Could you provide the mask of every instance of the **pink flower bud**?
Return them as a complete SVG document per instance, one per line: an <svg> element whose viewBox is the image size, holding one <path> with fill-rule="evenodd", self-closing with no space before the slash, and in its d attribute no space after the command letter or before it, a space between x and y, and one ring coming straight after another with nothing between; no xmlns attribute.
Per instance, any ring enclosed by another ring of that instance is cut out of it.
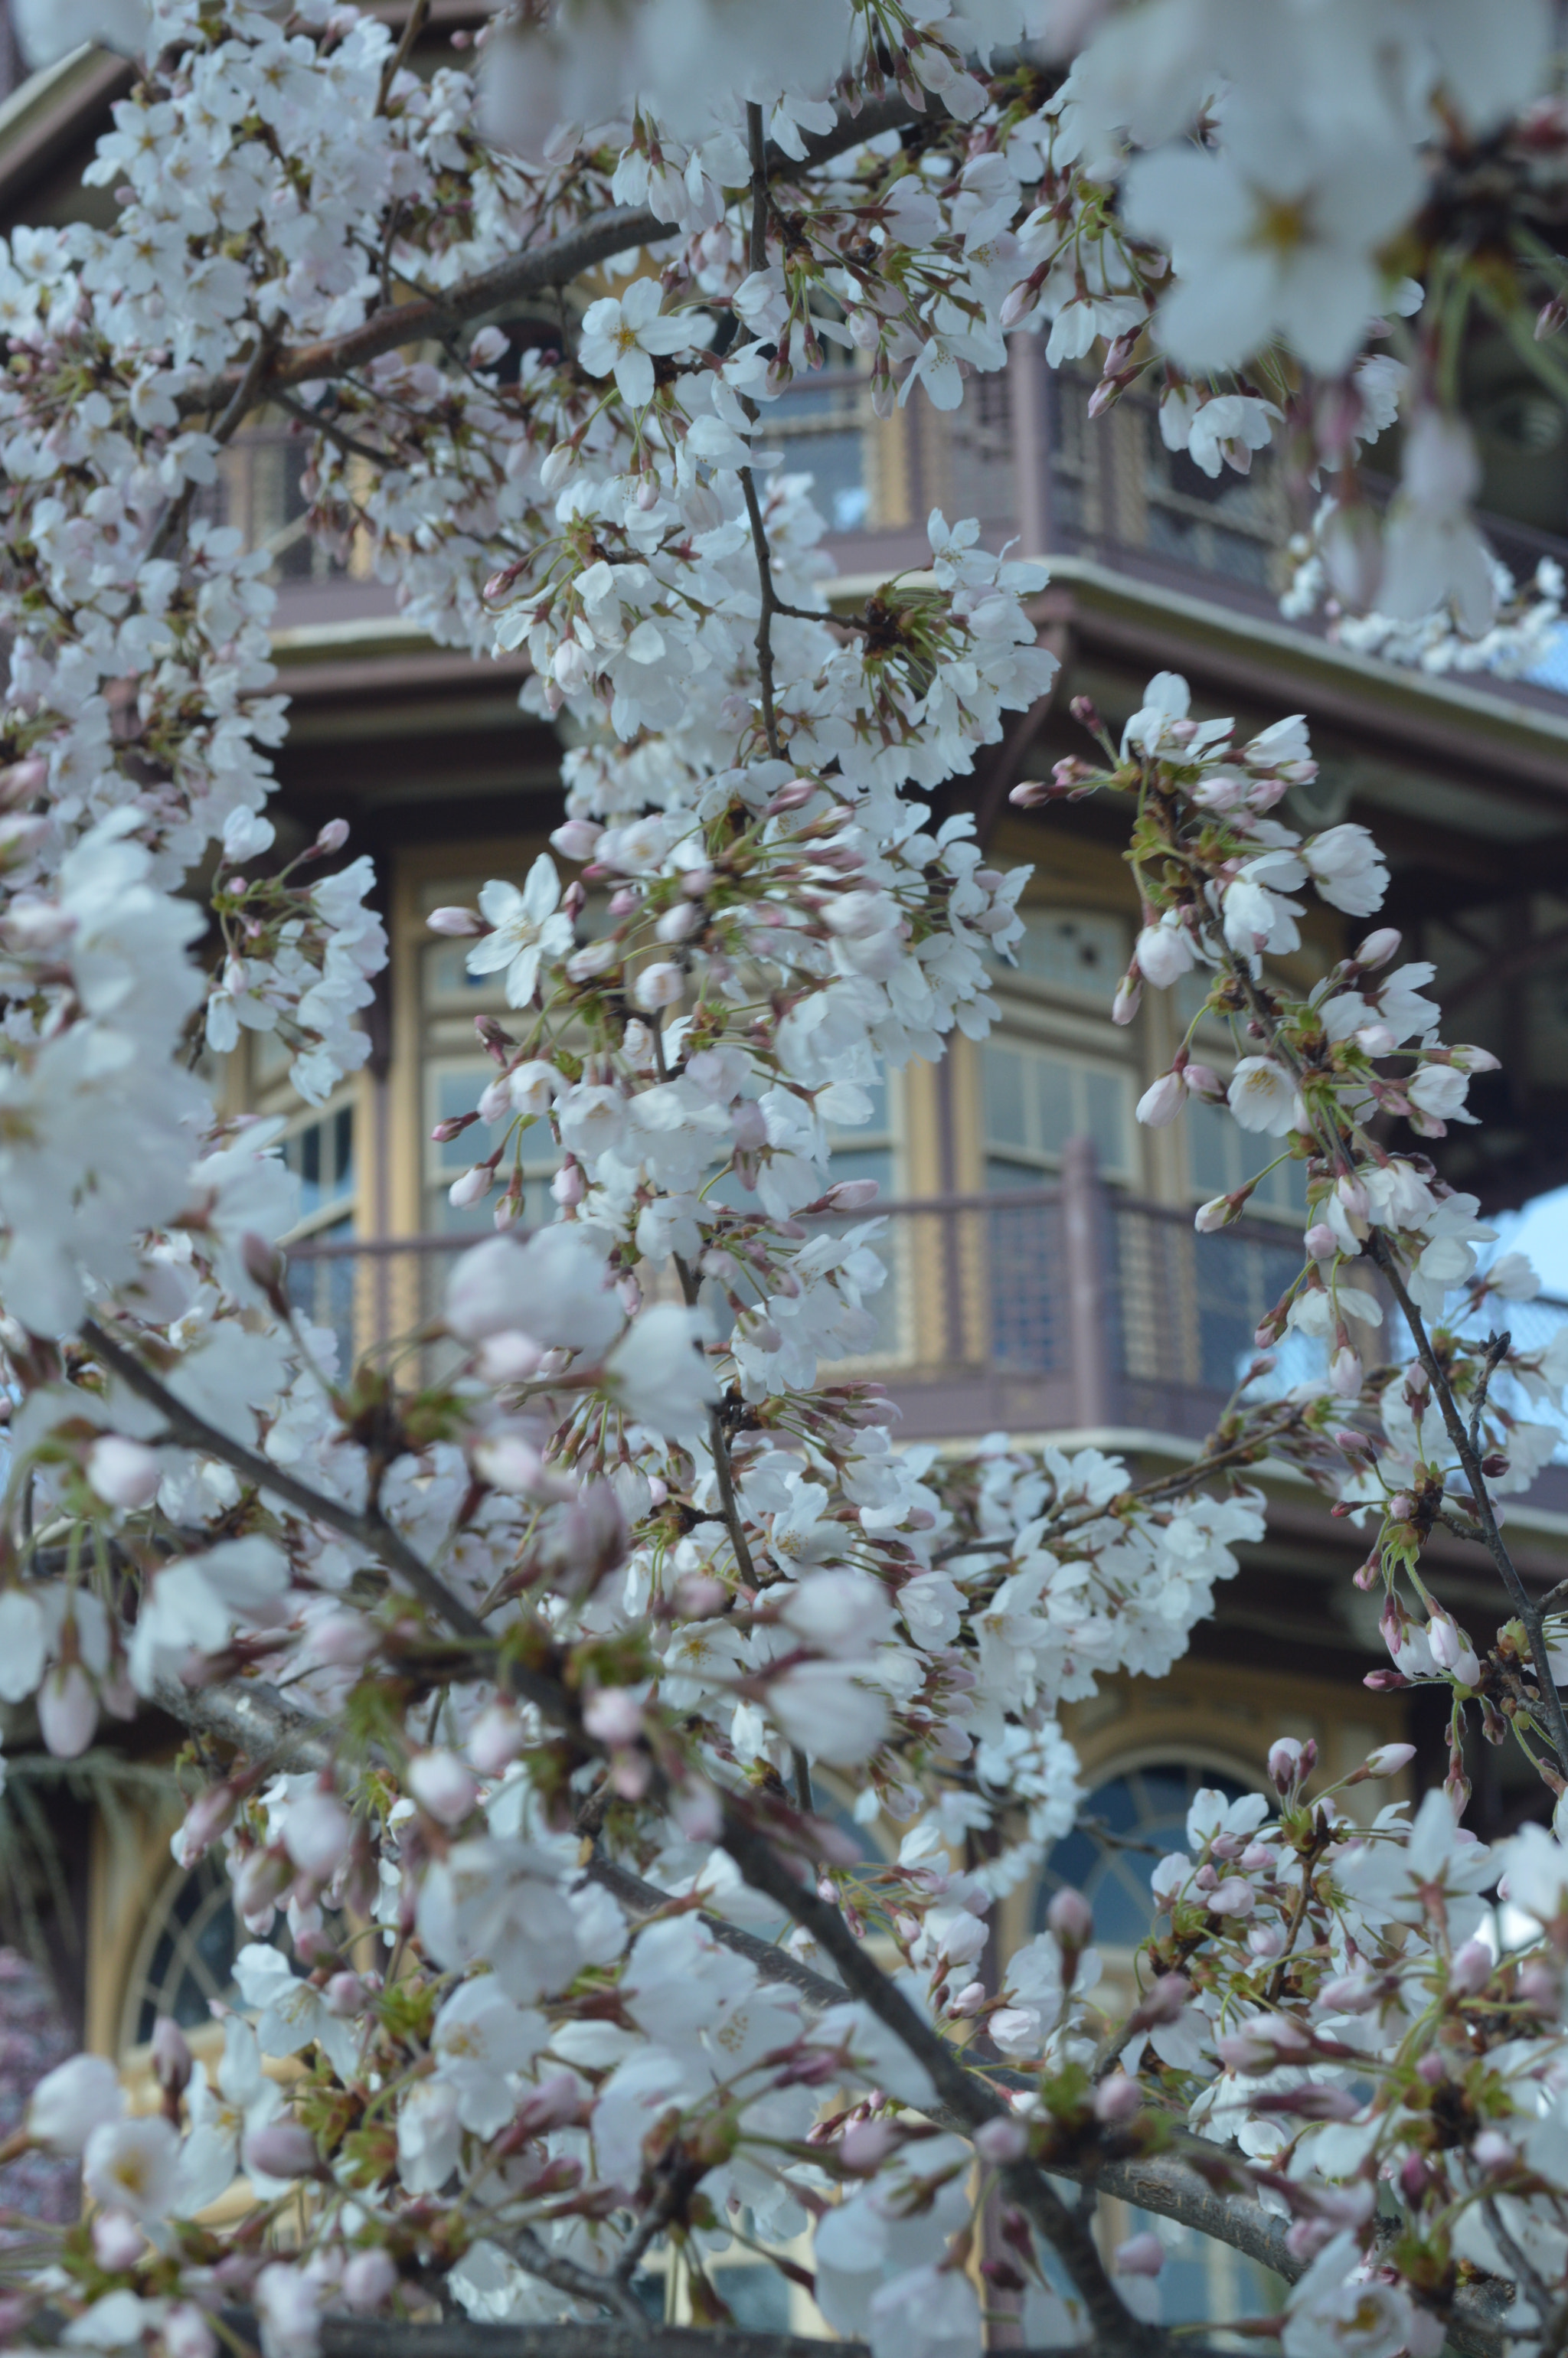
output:
<svg viewBox="0 0 1568 2358"><path fill-rule="evenodd" d="M551 1194L557 1206L568 1209L580 1205L587 1195L587 1178L579 1163L568 1159L564 1163L552 1182Z"/></svg>
<svg viewBox="0 0 1568 2358"><path fill-rule="evenodd" d="M789 782L773 795L766 806L766 816L775 816L803 807L819 792L816 780L802 776Z"/></svg>
<svg viewBox="0 0 1568 2358"><path fill-rule="evenodd" d="M1164 2250L1157 2235L1151 2231L1136 2235L1117 2248L1114 2257L1114 2266L1117 2273L1125 2276L1152 2277L1158 2275L1163 2266Z"/></svg>
<svg viewBox="0 0 1568 2358"><path fill-rule="evenodd" d="M633 995L635 1003L645 1011L652 1011L676 1004L684 994L685 978L682 968L676 964L665 961L650 965L639 975L633 987Z"/></svg>
<svg viewBox="0 0 1568 2358"><path fill-rule="evenodd" d="M432 911L426 921L429 928L438 935L454 937L479 935L486 930L485 923L477 911L463 906L443 905Z"/></svg>
<svg viewBox="0 0 1568 2358"><path fill-rule="evenodd" d="M1487 2129L1476 2136L1470 2147L1472 2157L1478 2167L1489 2175L1509 2174L1519 2167L1519 2151L1507 2136L1496 2130Z"/></svg>
<svg viewBox="0 0 1568 2358"><path fill-rule="evenodd" d="M825 1200L836 1209L844 1212L856 1212L875 1201L880 1194L879 1183L873 1179L864 1179L839 1181L829 1187Z"/></svg>
<svg viewBox="0 0 1568 2358"><path fill-rule="evenodd" d="M1272 1745L1268 1756L1269 1774L1277 1790L1282 1793L1294 1782L1301 1770L1303 1757L1303 1744L1297 1739L1281 1738Z"/></svg>
<svg viewBox="0 0 1568 2358"><path fill-rule="evenodd" d="M1183 1080L1188 1091L1206 1103L1217 1104L1226 1097L1226 1086L1214 1069L1200 1062L1188 1062L1183 1072Z"/></svg>
<svg viewBox="0 0 1568 2358"><path fill-rule="evenodd" d="M1385 927L1377 930L1364 939L1355 955L1355 963L1364 969L1372 970L1386 965L1398 952L1401 945L1401 935L1396 928Z"/></svg>
<svg viewBox="0 0 1568 2358"><path fill-rule="evenodd" d="M1166 1126L1177 1118L1185 1101L1186 1092L1181 1074L1172 1071L1164 1074L1143 1093L1136 1107L1136 1119L1149 1128Z"/></svg>
<svg viewBox="0 0 1568 2358"><path fill-rule="evenodd" d="M339 817L327 822L320 829L316 839L315 849L320 856L330 856L344 848L350 838L350 826L346 820Z"/></svg>
<svg viewBox="0 0 1568 2358"><path fill-rule="evenodd" d="M1398 1774L1414 1758L1415 1748L1413 1745L1403 1743L1392 1743L1379 1747L1368 1757L1365 1767L1369 1777L1379 1778Z"/></svg>
<svg viewBox="0 0 1568 2358"><path fill-rule="evenodd" d="M289 1804L283 1823L283 1844L295 1866L316 1883L329 1882L347 1855L352 1841L352 1819L334 1792L319 1787Z"/></svg>
<svg viewBox="0 0 1568 2358"><path fill-rule="evenodd" d="M1113 1022L1119 1025L1128 1025L1135 1019L1141 998L1141 979L1135 968L1123 976L1118 985L1113 1000L1111 1013Z"/></svg>
<svg viewBox="0 0 1568 2358"><path fill-rule="evenodd" d="M1053 1896L1046 1911L1046 1926L1065 1950L1080 1951L1087 1946L1093 1935L1093 1912L1088 1901L1076 1889L1063 1888Z"/></svg>
<svg viewBox="0 0 1568 2358"><path fill-rule="evenodd" d="M1454 1953L1450 1969L1449 1986L1464 1995L1476 1995L1486 1987L1491 1978L1495 1964L1493 1954L1485 1942L1477 1938L1467 1942Z"/></svg>
<svg viewBox="0 0 1568 2358"><path fill-rule="evenodd" d="M903 2140L895 2125L887 2119L881 2117L851 2123L839 2143L839 2156L845 2167L857 2174L871 2175Z"/></svg>
<svg viewBox="0 0 1568 2358"><path fill-rule="evenodd" d="M524 1748L524 1731L516 1710L499 1697L483 1708L469 1731L466 1746L470 1761L481 1777L500 1777Z"/></svg>
<svg viewBox="0 0 1568 2358"><path fill-rule="evenodd" d="M93 1443L88 1454L85 1468L90 1487L107 1504L125 1509L136 1509L150 1503L157 1494L163 1475L158 1453L137 1442L114 1434L105 1434Z"/></svg>
<svg viewBox="0 0 1568 2358"><path fill-rule="evenodd" d="M134 2268L146 2251L146 2237L139 2223L123 2211L111 2210L99 2212L92 2222L92 2235L93 2253L101 2266L113 2273Z"/></svg>
<svg viewBox="0 0 1568 2358"><path fill-rule="evenodd" d="M408 1790L423 1809L444 1824L455 1826L469 1816L477 1801L477 1789L471 1774L457 1755L444 1748L433 1748L415 1755L409 1764L406 1776Z"/></svg>
<svg viewBox="0 0 1568 2358"><path fill-rule="evenodd" d="M177 2096L182 2093L191 2078L193 2059L188 2041L178 2025L170 2017L161 2017L156 2024L150 2050L153 2071L159 2086L167 2094Z"/></svg>
<svg viewBox="0 0 1568 2358"><path fill-rule="evenodd" d="M1307 1228L1303 1239L1307 1252L1315 1261L1332 1260L1341 1249L1334 1230L1326 1222L1316 1221Z"/></svg>
<svg viewBox="0 0 1568 2358"><path fill-rule="evenodd" d="M323 1991L323 2001L329 2012L339 2018L351 2019L362 2011L372 1994L366 1982L359 1974L344 1970L331 1976Z"/></svg>
<svg viewBox="0 0 1568 2358"><path fill-rule="evenodd" d="M999 2116L984 2122L975 2132L973 2140L976 2151L987 2161L997 2167L1001 2167L1022 2158L1029 2149L1027 2134L1020 2123L1011 2117Z"/></svg>
<svg viewBox="0 0 1568 2358"><path fill-rule="evenodd" d="M1133 2119L1141 2109L1143 2102L1142 2091L1136 2080L1125 2072L1117 2071L1098 2084L1095 2092L1093 2108L1097 2118L1106 2126L1121 2126Z"/></svg>
<svg viewBox="0 0 1568 2358"><path fill-rule="evenodd" d="M1195 1228L1200 1233L1213 1233L1229 1223L1235 1215L1235 1208L1228 1195L1208 1200L1197 1208L1194 1221Z"/></svg>
<svg viewBox="0 0 1568 2358"><path fill-rule="evenodd" d="M470 1168L449 1186L449 1200L455 1208L466 1208L479 1202L489 1193L494 1174L489 1165L480 1164Z"/></svg>
<svg viewBox="0 0 1568 2358"><path fill-rule="evenodd" d="M204 2313L194 2301L181 2300L170 2304L163 2318L161 2334L166 2358L216 2358L218 2348L217 2339Z"/></svg>
<svg viewBox="0 0 1568 2358"><path fill-rule="evenodd" d="M314 2174L319 2161L315 2140L306 2129L293 2121L275 2120L249 2131L243 2139L241 2156L243 2168L249 2173L258 2173L269 2179L296 2180Z"/></svg>
<svg viewBox="0 0 1568 2358"><path fill-rule="evenodd" d="M39 1729L49 1752L57 1758L76 1758L89 1747L98 1724L98 1695L92 1681L79 1660L53 1665L37 1693L36 1705Z"/></svg>
<svg viewBox="0 0 1568 2358"><path fill-rule="evenodd" d="M590 860L604 830L600 824L584 817L569 817L551 832L550 842L564 857L580 863Z"/></svg>
<svg viewBox="0 0 1568 2358"><path fill-rule="evenodd" d="M615 1747L632 1744L643 1730L643 1709L629 1690L611 1688L598 1690L589 1700L583 1711L583 1725L598 1741Z"/></svg>
<svg viewBox="0 0 1568 2358"><path fill-rule="evenodd" d="M389 2254L383 2249L375 2248L353 2254L344 2266L340 2288L345 2305L362 2313L381 2308L391 2296L398 2283L398 2268Z"/></svg>

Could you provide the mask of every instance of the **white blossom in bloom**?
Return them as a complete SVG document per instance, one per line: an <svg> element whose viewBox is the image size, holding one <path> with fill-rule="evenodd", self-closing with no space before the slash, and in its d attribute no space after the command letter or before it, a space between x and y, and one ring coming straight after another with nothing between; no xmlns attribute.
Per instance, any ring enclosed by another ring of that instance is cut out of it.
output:
<svg viewBox="0 0 1568 2358"><path fill-rule="evenodd" d="M622 397L632 407L643 408L652 399L654 387L654 357L670 355L707 341L704 322L662 312L659 283L653 277L635 278L622 297L604 297L590 304L584 315L579 356L581 365L596 377L612 374Z"/></svg>
<svg viewBox="0 0 1568 2358"><path fill-rule="evenodd" d="M1300 1124L1300 1105L1294 1083L1281 1065L1268 1057L1250 1056L1240 1059L1232 1073L1227 1094L1230 1111L1241 1129L1281 1137Z"/></svg>
<svg viewBox="0 0 1568 2358"><path fill-rule="evenodd" d="M570 921L559 909L559 881L553 861L542 854L534 862L522 890L503 882L489 882L480 893L480 905L492 930L466 954L468 971L473 975L504 972L507 1003L515 1007L526 1006L535 994L542 960L565 956L574 938Z"/></svg>

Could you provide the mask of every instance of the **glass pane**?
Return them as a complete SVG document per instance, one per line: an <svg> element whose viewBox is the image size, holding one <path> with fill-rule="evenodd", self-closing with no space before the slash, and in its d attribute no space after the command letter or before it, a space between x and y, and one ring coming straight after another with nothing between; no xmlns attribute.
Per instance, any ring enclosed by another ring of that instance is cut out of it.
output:
<svg viewBox="0 0 1568 2358"><path fill-rule="evenodd" d="M771 446L784 450L784 472L804 474L811 479L815 501L833 532L852 532L864 527L869 510L869 492L864 475L861 433L856 428L789 438Z"/></svg>
<svg viewBox="0 0 1568 2358"><path fill-rule="evenodd" d="M1193 1188L1206 1198L1231 1191L1239 1182L1240 1138L1228 1114L1218 1108L1191 1098L1185 1111L1189 1168Z"/></svg>
<svg viewBox="0 0 1568 2358"><path fill-rule="evenodd" d="M988 1144L1025 1146L1029 1141L1025 1127L1023 1095L1023 1058L1016 1050L988 1044L982 1050L982 1066L985 1135Z"/></svg>
<svg viewBox="0 0 1568 2358"><path fill-rule="evenodd" d="M343 1108L333 1117L333 1165L332 1179L334 1193L341 1195L351 1192L354 1184L353 1145L353 1112L351 1108Z"/></svg>
<svg viewBox="0 0 1568 2358"><path fill-rule="evenodd" d="M1087 1118L1087 1133L1093 1141L1100 1168L1108 1171L1123 1171L1128 1167L1124 1092L1119 1076L1090 1070L1085 1075Z"/></svg>
<svg viewBox="0 0 1568 2358"><path fill-rule="evenodd" d="M1033 1163L993 1153L987 1157L985 1167L985 1184L988 1193L1004 1193L1023 1188L1035 1188L1048 1184L1050 1174Z"/></svg>
<svg viewBox="0 0 1568 2358"><path fill-rule="evenodd" d="M1185 1847L1184 1820L1191 1801L1202 1786L1219 1790L1231 1801L1249 1790L1217 1768L1165 1761L1108 1779L1090 1794L1082 1809L1079 1826L1053 1849L1036 1899L1035 1926L1043 1926L1051 1897L1065 1885L1077 1888L1094 1908L1096 1942L1111 1947L1132 1948L1148 1933L1154 1915L1149 1877L1162 1856Z"/></svg>
<svg viewBox="0 0 1568 2358"><path fill-rule="evenodd" d="M1068 1138L1079 1133L1085 1126L1079 1102L1080 1091L1073 1085L1080 1076L1077 1070L1054 1059L1035 1055L1029 1059L1031 1091L1033 1100L1033 1142L1050 1155L1058 1158Z"/></svg>
<svg viewBox="0 0 1568 2358"><path fill-rule="evenodd" d="M718 2266L711 2272L714 2288L730 2309L737 2325L744 2331L779 2334L789 2332L791 2319L789 2283L775 2267L761 2263L748 2266Z"/></svg>
<svg viewBox="0 0 1568 2358"><path fill-rule="evenodd" d="M1098 998L1112 993L1126 958L1126 931L1119 920L1092 914L1060 914L1025 908L1026 932L1013 948L1020 973L1052 989Z"/></svg>

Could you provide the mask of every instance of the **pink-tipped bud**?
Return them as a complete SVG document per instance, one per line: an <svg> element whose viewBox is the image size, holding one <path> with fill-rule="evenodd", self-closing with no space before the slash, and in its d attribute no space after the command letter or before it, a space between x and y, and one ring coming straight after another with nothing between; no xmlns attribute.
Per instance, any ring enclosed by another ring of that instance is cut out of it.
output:
<svg viewBox="0 0 1568 2358"><path fill-rule="evenodd" d="M157 2023L151 2043L151 2061L155 2078L166 2094L178 2097L190 2082L194 2059L182 2029L170 2017L161 2017Z"/></svg>
<svg viewBox="0 0 1568 2358"><path fill-rule="evenodd" d="M524 1741L523 1726L516 1710L508 1703L498 1697L481 1711L468 1732L467 1747L469 1759L480 1775L489 1778L498 1777L521 1755Z"/></svg>
<svg viewBox="0 0 1568 2358"><path fill-rule="evenodd" d="M851 2123L839 2143L839 2157L845 2167L857 2174L871 2175L902 2141L899 2130L892 2121L880 2118Z"/></svg>
<svg viewBox="0 0 1568 2358"><path fill-rule="evenodd" d="M879 1183L872 1178L837 1182L828 1190L825 1201L835 1209L843 1212L858 1211L874 1202L880 1194Z"/></svg>
<svg viewBox="0 0 1568 2358"><path fill-rule="evenodd" d="M1117 2248L1114 2257L1114 2266L1117 2273L1123 2276L1152 2277L1159 2274L1163 2265L1164 2249L1157 2235L1151 2231L1136 2235Z"/></svg>
<svg viewBox="0 0 1568 2358"><path fill-rule="evenodd" d="M1355 955L1355 963L1364 969L1375 969L1388 963L1400 951L1402 936L1396 928L1385 927L1375 931L1363 940Z"/></svg>
<svg viewBox="0 0 1568 2358"><path fill-rule="evenodd" d="M350 825L345 819L339 817L327 822L319 831L314 849L318 854L324 857L335 854L345 847L350 838Z"/></svg>
<svg viewBox="0 0 1568 2358"><path fill-rule="evenodd" d="M583 817L570 817L551 832L550 842L564 857L579 862L589 861L604 829L599 823Z"/></svg>
<svg viewBox="0 0 1568 2358"><path fill-rule="evenodd" d="M1307 1252L1315 1261L1325 1261L1333 1260L1341 1249L1334 1229L1325 1222L1318 1221L1308 1227L1303 1239Z"/></svg>
<svg viewBox="0 0 1568 2358"><path fill-rule="evenodd" d="M399 2282L397 2266L386 2251L376 2248L356 2253L346 2262L339 2286L346 2306L362 2313L380 2309L390 2298Z"/></svg>
<svg viewBox="0 0 1568 2358"><path fill-rule="evenodd" d="M142 1444L109 1433L93 1444L89 1453L86 1469L89 1486L106 1504L131 1510L146 1505L157 1496L163 1470L157 1454Z"/></svg>
<svg viewBox="0 0 1568 2358"><path fill-rule="evenodd" d="M1046 1924L1064 1950L1079 1952L1087 1945L1093 1935L1093 1912L1088 1901L1076 1889L1063 1888L1053 1896L1046 1911Z"/></svg>
<svg viewBox="0 0 1568 2358"><path fill-rule="evenodd" d="M1475 1996L1484 1989L1492 1977L1496 1961L1490 1949L1480 1939L1471 1939L1454 1954L1449 1974L1449 1987L1463 1995Z"/></svg>
<svg viewBox="0 0 1568 2358"><path fill-rule="evenodd" d="M804 807L820 790L816 782L807 777L797 777L778 790L771 798L766 806L767 816L780 815Z"/></svg>
<svg viewBox="0 0 1568 2358"><path fill-rule="evenodd" d="M583 1710L583 1725L598 1741L615 1747L634 1743L643 1727L643 1706L630 1692L624 1689L599 1689L588 1701Z"/></svg>
<svg viewBox="0 0 1568 2358"><path fill-rule="evenodd" d="M999 2116L984 2122L977 2130L973 2140L976 2151L987 2161L997 2167L1003 2167L1022 2158L1028 2150L1028 2136L1022 2125L1011 2117Z"/></svg>
<svg viewBox="0 0 1568 2358"><path fill-rule="evenodd" d="M1368 1777L1378 1778L1395 1775L1403 1769L1415 1756L1415 1747L1406 1743L1392 1743L1379 1747L1368 1756L1364 1765Z"/></svg>
<svg viewBox="0 0 1568 2358"><path fill-rule="evenodd" d="M272 2121L249 2131L242 2140L242 2167L249 2173L258 2173L271 2179L296 2180L313 2175L319 2165L316 2141L305 2128L291 2121Z"/></svg>
<svg viewBox="0 0 1568 2358"><path fill-rule="evenodd" d="M348 1854L352 1842L353 1823L349 1812L333 1791L318 1787L289 1804L283 1823L283 1844L295 1866L315 1883L329 1883Z"/></svg>
<svg viewBox="0 0 1568 2358"><path fill-rule="evenodd" d="M366 1980L355 1972L346 1970L330 1976L323 1992L323 2001L329 2013L340 2018L351 2019L363 2010L372 1994Z"/></svg>
<svg viewBox="0 0 1568 2358"><path fill-rule="evenodd" d="M1125 2072L1116 2071L1099 2083L1095 2092L1093 2107L1097 2119L1105 2126L1121 2126L1132 2120L1142 2108L1143 2093L1137 2081Z"/></svg>
<svg viewBox="0 0 1568 2358"><path fill-rule="evenodd" d="M426 921L429 929L440 936L455 937L478 935L486 930L484 922L477 911L461 906L443 905L432 911Z"/></svg>
<svg viewBox="0 0 1568 2358"><path fill-rule="evenodd" d="M123 2211L114 2210L98 2212L92 2223L92 2241L94 2256L104 2270L117 2273L134 2268L146 2253L147 2242L144 2230L137 2222ZM20 2342L11 2344L8 2338L3 2346L21 2347Z"/></svg>
<svg viewBox="0 0 1568 2358"><path fill-rule="evenodd" d="M439 1747L415 1754L409 1764L406 1779L410 1792L422 1808L444 1824L457 1826L470 1813L477 1799L477 1789L470 1772L456 1754Z"/></svg>

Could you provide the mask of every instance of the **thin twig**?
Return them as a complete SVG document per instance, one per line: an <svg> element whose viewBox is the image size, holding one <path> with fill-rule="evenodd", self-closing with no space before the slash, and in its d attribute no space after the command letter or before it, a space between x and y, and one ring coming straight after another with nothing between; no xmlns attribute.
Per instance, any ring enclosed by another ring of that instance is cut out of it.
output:
<svg viewBox="0 0 1568 2358"><path fill-rule="evenodd" d="M395 81L424 31L429 15L430 0L413 0L402 35L395 49L384 64L373 114L377 117L384 114Z"/></svg>
<svg viewBox="0 0 1568 2358"><path fill-rule="evenodd" d="M258 328L254 350L240 380L233 388L220 416L211 430L211 438L222 447L231 440L254 405L258 386L276 346L272 332ZM166 507L149 540L144 562L159 558L187 521L196 489L194 479L189 478Z"/></svg>
<svg viewBox="0 0 1568 2358"><path fill-rule="evenodd" d="M1568 1719L1551 1668L1548 1645L1540 1610L1531 1598L1499 1530L1476 1448L1472 1444L1445 1370L1433 1350L1421 1314L1411 1298L1400 1271L1397 1256L1380 1229L1373 1229L1367 1249L1386 1277L1408 1326L1449 1436L1469 1483L1481 1541L1497 1567L1528 1639L1549 1732L1563 1774L1568 1777Z"/></svg>

